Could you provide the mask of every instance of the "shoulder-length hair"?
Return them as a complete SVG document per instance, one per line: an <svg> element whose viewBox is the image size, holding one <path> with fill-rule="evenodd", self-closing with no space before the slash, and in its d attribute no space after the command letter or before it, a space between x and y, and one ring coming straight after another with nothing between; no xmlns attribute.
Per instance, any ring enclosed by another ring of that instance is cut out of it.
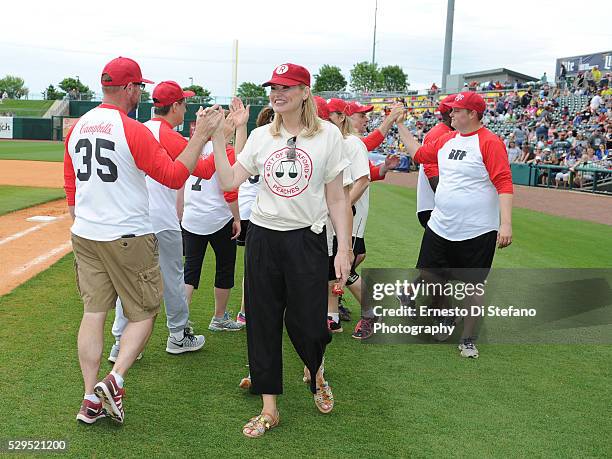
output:
<svg viewBox="0 0 612 459"><path fill-rule="evenodd" d="M308 97L303 103L301 109L301 122L304 127L302 136L306 137L311 137L317 134L322 128L320 120L318 117L316 105L311 92L308 90ZM282 114L276 112L270 127L270 132L272 136L276 137L280 135L280 130L282 123ZM307 86L304 85L298 85L303 89Z"/></svg>

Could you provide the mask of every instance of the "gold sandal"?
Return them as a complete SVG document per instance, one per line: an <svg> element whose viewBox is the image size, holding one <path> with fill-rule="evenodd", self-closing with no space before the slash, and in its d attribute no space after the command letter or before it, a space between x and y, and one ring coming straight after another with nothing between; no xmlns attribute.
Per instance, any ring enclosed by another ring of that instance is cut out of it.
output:
<svg viewBox="0 0 612 459"><path fill-rule="evenodd" d="M326 414L330 413L333 409L334 405L334 398L332 393L331 388L326 381L322 386L318 387L314 396L314 401L317 408L321 413Z"/></svg>
<svg viewBox="0 0 612 459"><path fill-rule="evenodd" d="M262 413L261 414L250 419L244 427L242 432L246 436L250 438L257 438L262 436L269 430L279 425L279 415L277 414L276 418L268 414ZM249 433L246 431L249 430Z"/></svg>

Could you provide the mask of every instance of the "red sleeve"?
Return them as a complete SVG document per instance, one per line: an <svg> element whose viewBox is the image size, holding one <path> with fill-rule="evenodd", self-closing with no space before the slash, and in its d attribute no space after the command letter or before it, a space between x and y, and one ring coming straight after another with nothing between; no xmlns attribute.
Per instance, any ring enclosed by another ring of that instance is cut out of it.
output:
<svg viewBox="0 0 612 459"><path fill-rule="evenodd" d="M64 164L64 186L67 202L69 206L75 206L76 182L76 178L72 161L71 157L68 151L68 145L74 125L70 130L64 141L65 145Z"/></svg>
<svg viewBox="0 0 612 459"><path fill-rule="evenodd" d="M384 180L385 176L386 175L381 175L380 172L381 166L375 166L373 162L369 160L370 178L370 182L378 181L380 180Z"/></svg>
<svg viewBox="0 0 612 459"><path fill-rule="evenodd" d="M413 158L416 163L423 164L437 164L438 152L450 138L454 137L455 133L448 133L448 134L441 136L434 140L430 142L424 144L418 149Z"/></svg>
<svg viewBox="0 0 612 459"><path fill-rule="evenodd" d="M169 153L161 144L157 142L151 131L142 124L132 119L121 113L127 142L137 167L158 182L172 189L180 189L184 184L190 174L188 168L181 162L172 160Z"/></svg>
<svg viewBox="0 0 612 459"><path fill-rule="evenodd" d="M424 172L428 179L431 178L439 176L439 169L437 161L433 163L424 164Z"/></svg>
<svg viewBox="0 0 612 459"><path fill-rule="evenodd" d="M479 140L484 164L489 174L490 179L497 190L498 194L513 194L513 188L511 171L508 159L508 155L504 143L497 138L487 138L487 136L481 136Z"/></svg>
<svg viewBox="0 0 612 459"><path fill-rule="evenodd" d="M366 146L368 151L372 151L378 147L383 141L384 137L379 129L376 129L366 137L361 139Z"/></svg>
<svg viewBox="0 0 612 459"><path fill-rule="evenodd" d="M227 203L230 203L238 200L238 189L234 189L228 192L224 192L224 197ZM226 151L230 165L235 164L236 158L235 151L233 147L228 145ZM209 157L213 157L212 153Z"/></svg>
<svg viewBox="0 0 612 459"><path fill-rule="evenodd" d="M160 142L167 151L171 158L174 160L182 153L187 146L188 142L181 134L174 130L166 127L162 123L162 127L160 130ZM215 172L214 157L215 156L211 155L205 159L199 158L191 175L207 180L209 180Z"/></svg>

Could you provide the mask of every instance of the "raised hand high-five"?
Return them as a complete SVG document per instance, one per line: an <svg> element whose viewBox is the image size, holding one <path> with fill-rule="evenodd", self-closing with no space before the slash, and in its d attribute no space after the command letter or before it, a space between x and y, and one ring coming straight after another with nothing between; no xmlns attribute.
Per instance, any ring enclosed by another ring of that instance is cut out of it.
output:
<svg viewBox="0 0 612 459"><path fill-rule="evenodd" d="M249 119L250 111L250 104L245 107L240 98L234 97L231 102L229 108L231 116L236 128L246 125Z"/></svg>

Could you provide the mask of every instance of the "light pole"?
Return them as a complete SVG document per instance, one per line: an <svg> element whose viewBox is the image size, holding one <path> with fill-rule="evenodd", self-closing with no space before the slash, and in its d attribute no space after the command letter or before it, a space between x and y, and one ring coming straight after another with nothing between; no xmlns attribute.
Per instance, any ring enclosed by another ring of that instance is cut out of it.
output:
<svg viewBox="0 0 612 459"><path fill-rule="evenodd" d="M376 32L377 12L377 8L378 0L375 0L375 5L374 26L373 36L372 57L372 64L375 64L375 60L376 40Z"/></svg>
<svg viewBox="0 0 612 459"><path fill-rule="evenodd" d="M194 81L193 77L188 77L190 81L190 85L193 86L193 79Z"/></svg>
<svg viewBox="0 0 612 459"><path fill-rule="evenodd" d="M452 47L454 12L454 0L448 0L447 7L447 12L446 27L443 62L442 81L442 91L447 92L447 76L450 72L451 65Z"/></svg>

